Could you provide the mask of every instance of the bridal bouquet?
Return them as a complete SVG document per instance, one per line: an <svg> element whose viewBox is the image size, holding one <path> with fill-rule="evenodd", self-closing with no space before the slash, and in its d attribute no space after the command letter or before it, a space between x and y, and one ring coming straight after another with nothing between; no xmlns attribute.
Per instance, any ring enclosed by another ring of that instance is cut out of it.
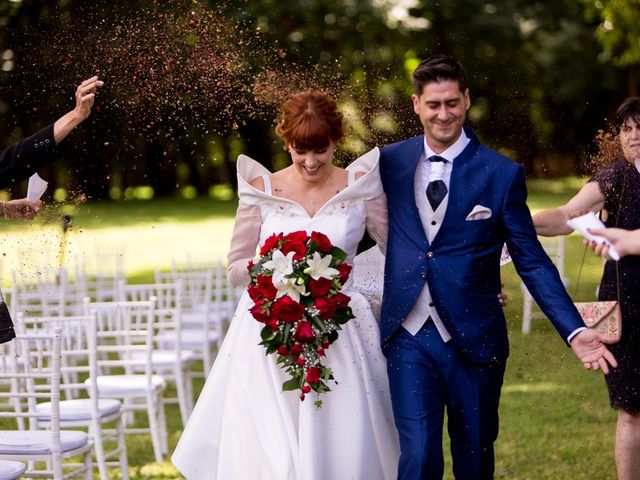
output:
<svg viewBox="0 0 640 480"><path fill-rule="evenodd" d="M321 362L325 352L337 338L342 325L354 317L349 306L350 297L340 292L349 275L352 267L345 263L347 253L333 245L326 235L315 231L308 235L304 230L286 234L275 234L266 239L256 260L249 263L248 267L251 281L247 291L254 304L249 311L257 321L263 323L260 344L264 346L267 354L277 353L277 362L291 377L282 384L283 391L301 390L300 400L313 390L318 394L330 391L326 381L333 379L332 370ZM323 404L319 399L315 405L319 407Z"/></svg>

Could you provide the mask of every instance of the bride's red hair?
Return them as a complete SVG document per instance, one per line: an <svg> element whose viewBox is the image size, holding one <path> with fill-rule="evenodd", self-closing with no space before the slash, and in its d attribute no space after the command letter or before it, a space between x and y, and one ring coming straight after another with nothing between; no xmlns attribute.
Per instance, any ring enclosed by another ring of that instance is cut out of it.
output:
<svg viewBox="0 0 640 480"><path fill-rule="evenodd" d="M285 147L292 147L302 150L312 150L326 148L331 142L339 143L344 137L343 123L343 115L338 111L336 101L326 93L315 90L307 90L292 95L281 107L279 120L276 129L276 134L285 142Z"/></svg>

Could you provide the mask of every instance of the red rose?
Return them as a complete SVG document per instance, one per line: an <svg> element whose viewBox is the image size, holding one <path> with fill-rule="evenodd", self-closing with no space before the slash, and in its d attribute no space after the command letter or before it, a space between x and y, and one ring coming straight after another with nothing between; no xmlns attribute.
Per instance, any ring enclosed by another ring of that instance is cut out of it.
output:
<svg viewBox="0 0 640 480"><path fill-rule="evenodd" d="M282 356L287 356L289 352L286 346L287 345L282 345L277 349L277 353Z"/></svg>
<svg viewBox="0 0 640 480"><path fill-rule="evenodd" d="M348 279L351 271L352 270L352 266L346 263L341 263L335 267L339 272L339 274L340 282L344 285Z"/></svg>
<svg viewBox="0 0 640 480"><path fill-rule="evenodd" d="M248 296L249 294L250 298L255 302L260 302L261 298L260 297L260 292L257 285L253 284L247 288Z"/></svg>
<svg viewBox="0 0 640 480"><path fill-rule="evenodd" d="M331 297L329 297L334 304L338 307L347 307L349 302L350 302L350 297L340 292L337 293Z"/></svg>
<svg viewBox="0 0 640 480"><path fill-rule="evenodd" d="M308 237L306 231L296 231L288 234L282 237L283 239L287 241L300 242L304 242L306 241Z"/></svg>
<svg viewBox="0 0 640 480"><path fill-rule="evenodd" d="M294 334L294 337L298 342L307 343L313 342L315 340L315 336L313 332L311 323L307 321L300 321L298 325Z"/></svg>
<svg viewBox="0 0 640 480"><path fill-rule="evenodd" d="M299 356L296 360L296 362L295 363L300 366L304 366L306 364L306 360L301 356Z"/></svg>
<svg viewBox="0 0 640 480"><path fill-rule="evenodd" d="M270 317L269 319L265 321L265 325L270 327L273 331L277 331L278 329L278 322L276 318Z"/></svg>
<svg viewBox="0 0 640 480"><path fill-rule="evenodd" d="M267 311L264 310L264 306L262 302L257 301L249 310L252 315L257 321L262 322L266 322L271 318Z"/></svg>
<svg viewBox="0 0 640 480"><path fill-rule="evenodd" d="M311 293L313 297L322 297L329 293L333 283L332 280L327 279L321 276L318 280L310 279L309 284L309 288Z"/></svg>
<svg viewBox="0 0 640 480"><path fill-rule="evenodd" d="M247 269L250 273L253 268L254 266L254 262L253 260L249 260L247 267Z"/></svg>
<svg viewBox="0 0 640 480"><path fill-rule="evenodd" d="M297 343L294 343L290 350L290 354L295 357L296 356L297 356L301 353L303 349L301 344Z"/></svg>
<svg viewBox="0 0 640 480"><path fill-rule="evenodd" d="M308 385L304 385L301 390L305 394L310 392L311 391L311 387Z"/></svg>
<svg viewBox="0 0 640 480"><path fill-rule="evenodd" d="M282 238L282 234L273 234L267 238L264 243L260 250L260 255L263 256L270 252L273 248L274 249L278 247L278 241Z"/></svg>
<svg viewBox="0 0 640 480"><path fill-rule="evenodd" d="M327 340L323 340L322 344L322 348L326 349L329 348L330 344L331 343Z"/></svg>
<svg viewBox="0 0 640 480"><path fill-rule="evenodd" d="M325 352L324 348L320 347L316 350L319 356L325 356Z"/></svg>
<svg viewBox="0 0 640 480"><path fill-rule="evenodd" d="M316 246L316 250L323 253L330 253L333 247L332 243L327 236L322 233L313 231L311 234L310 239L311 242L315 242Z"/></svg>
<svg viewBox="0 0 640 480"><path fill-rule="evenodd" d="M306 377L306 381L311 384L319 382L320 378L320 369L314 366L311 366L307 371Z"/></svg>
<svg viewBox="0 0 640 480"><path fill-rule="evenodd" d="M266 299L270 300L274 300L277 294L277 289L273 284L272 277L267 275L259 275L257 278L257 283L256 287L258 294Z"/></svg>
<svg viewBox="0 0 640 480"><path fill-rule="evenodd" d="M318 316L325 320L330 319L335 313L337 305L333 300L325 297L321 297L314 300L313 306L319 311Z"/></svg>
<svg viewBox="0 0 640 480"><path fill-rule="evenodd" d="M291 323L299 320L302 316L305 310L304 306L297 302L287 295L284 295L275 301L272 307L274 317L286 323Z"/></svg>
<svg viewBox="0 0 640 480"><path fill-rule="evenodd" d="M307 253L307 247L305 243L300 241L286 241L283 244L281 249L283 254L286 256L289 252L295 252L293 259L298 260L302 259Z"/></svg>

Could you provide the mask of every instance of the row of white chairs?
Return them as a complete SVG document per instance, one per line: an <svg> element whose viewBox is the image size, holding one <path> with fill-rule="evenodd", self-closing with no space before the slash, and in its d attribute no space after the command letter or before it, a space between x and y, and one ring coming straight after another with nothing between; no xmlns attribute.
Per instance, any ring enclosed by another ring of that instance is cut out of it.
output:
<svg viewBox="0 0 640 480"><path fill-rule="evenodd" d="M193 407L192 379L194 362L199 359L203 364L202 372L206 375L213 361L213 355L223 338L226 320L230 318L236 300L223 279L224 271L208 269L201 271L175 269L172 273L156 273L156 283L145 285L128 285L122 280L118 281L115 290L115 300L104 302L85 300L78 304L77 288L71 286L64 272L51 276L52 281L42 281L38 287L17 283L12 286L11 307L18 328L30 333L44 329L46 325L70 325L74 322L88 322L96 333L94 362L90 357L89 339L72 333L81 327L66 326L65 342L78 342L78 352L84 353L86 359L75 358L64 348L62 375L63 409L63 426L79 426L84 421L94 445L97 466L101 479L107 479L107 466L118 466L122 472L127 472L125 434L150 432L155 460L160 462L167 454L167 438L164 403L177 402L184 425ZM137 410L148 412L148 428L141 429L132 427L132 412ZM176 399L163 398L167 383L175 383ZM105 452L104 444L109 437L115 445L113 451ZM111 430L102 427L112 422ZM83 341L88 346L83 349L79 346ZM39 425L47 427L47 422L41 421Z"/></svg>

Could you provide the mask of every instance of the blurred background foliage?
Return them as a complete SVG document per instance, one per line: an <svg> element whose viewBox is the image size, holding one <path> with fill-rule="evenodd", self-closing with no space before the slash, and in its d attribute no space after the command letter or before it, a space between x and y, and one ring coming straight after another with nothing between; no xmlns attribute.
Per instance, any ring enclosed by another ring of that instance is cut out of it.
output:
<svg viewBox="0 0 640 480"><path fill-rule="evenodd" d="M228 199L233 195L236 155L246 153L271 168L281 167L287 159L273 131L278 102L293 90L314 86L331 90L340 101L351 127L340 158L348 160L372 147L421 132L410 105L410 73L422 57L435 52L449 53L461 61L469 74L472 105L468 120L485 142L524 165L529 175L541 177L586 172L598 129L606 128L618 104L627 96L637 94L640 57L640 0L434 0L279 0L251 1L141 0L134 2L106 0L0 0L0 146L5 146L37 130L73 107L72 94L80 80L97 73L107 82L98 97L94 114L62 146L62 159L45 173L60 200L73 200L74 194L94 199L117 199L208 195Z"/></svg>

